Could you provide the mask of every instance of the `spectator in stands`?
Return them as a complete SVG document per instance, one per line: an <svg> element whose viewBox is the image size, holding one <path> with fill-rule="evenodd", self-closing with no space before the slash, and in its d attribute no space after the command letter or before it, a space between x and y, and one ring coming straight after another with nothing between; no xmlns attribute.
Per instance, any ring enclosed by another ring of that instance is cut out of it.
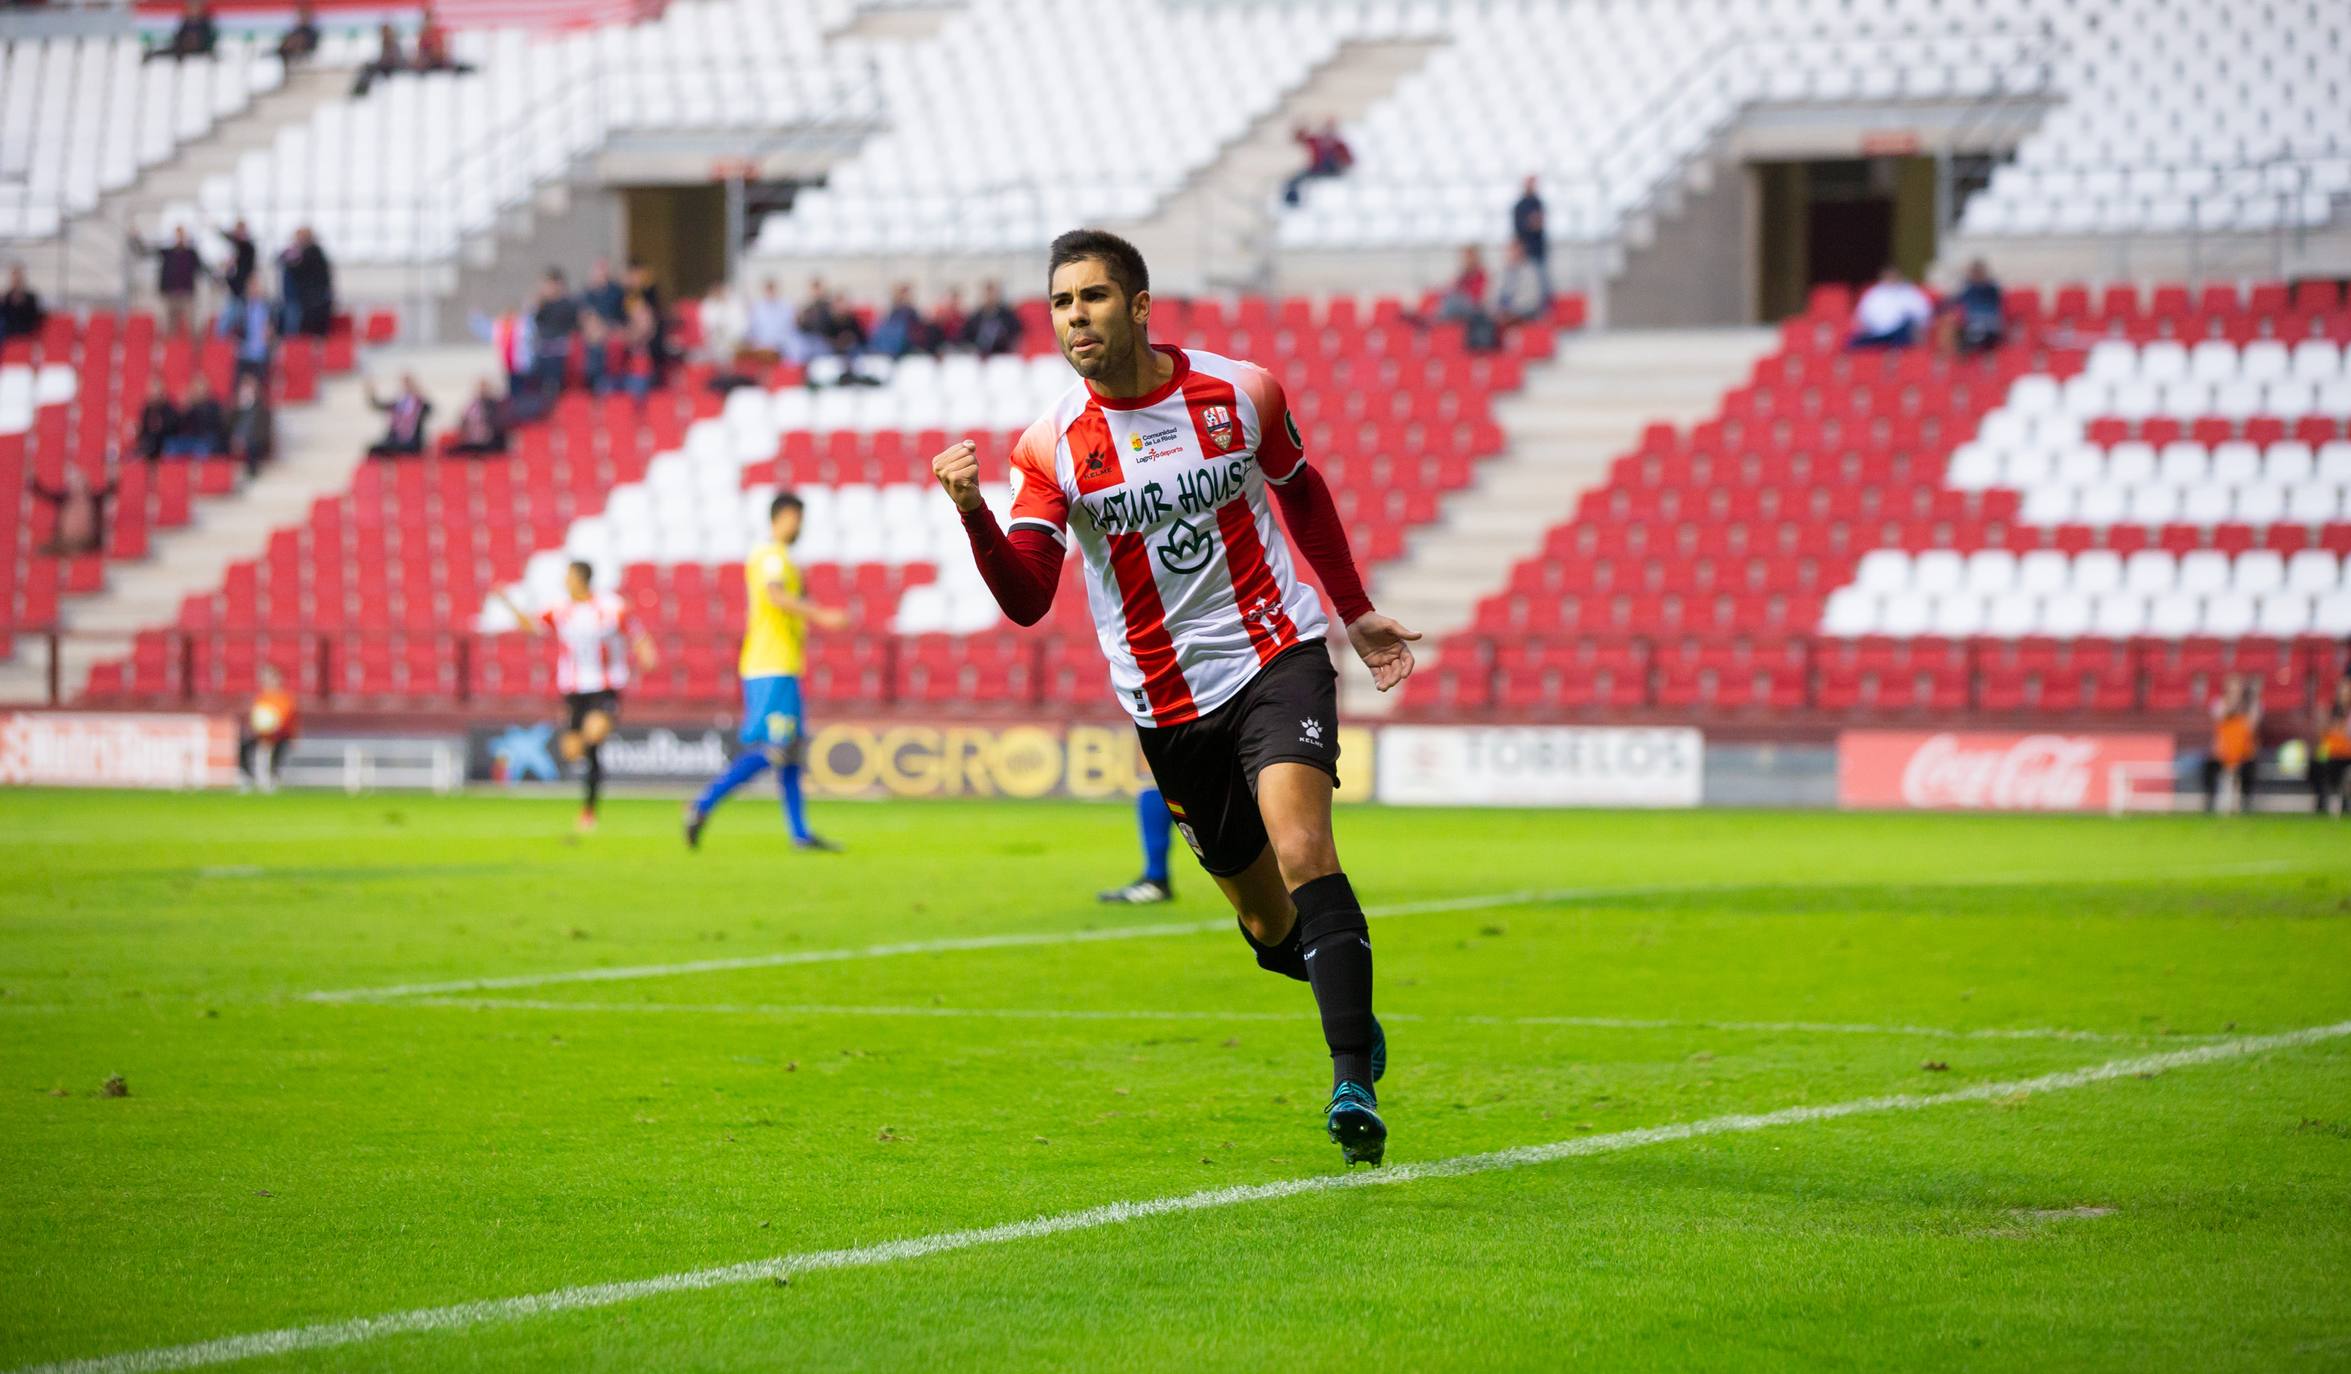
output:
<svg viewBox="0 0 2351 1374"><path fill-rule="evenodd" d="M415 48L414 70L420 73L445 72L463 74L473 70L469 65L457 62L452 55L448 33L428 6L422 12Z"/></svg>
<svg viewBox="0 0 2351 1374"><path fill-rule="evenodd" d="M805 350L791 303L782 295L778 281L771 277L764 281L760 295L747 306L744 342L749 349L773 355L778 360L804 361Z"/></svg>
<svg viewBox="0 0 2351 1374"><path fill-rule="evenodd" d="M1354 155L1339 133L1336 120L1326 120L1321 130L1311 130L1302 125L1294 129L1293 138L1305 151L1306 165L1285 182L1284 199L1288 205L1299 205L1303 185L1311 179L1340 177L1352 166Z"/></svg>
<svg viewBox="0 0 2351 1374"><path fill-rule="evenodd" d="M1944 354L1971 355L1992 350L2004 342L2006 330L2004 294L1982 259L1969 263L1961 288L1941 305L1941 347Z"/></svg>
<svg viewBox="0 0 2351 1374"><path fill-rule="evenodd" d="M191 378L187 402L179 411L178 422L163 448L165 456L210 457L221 455L228 451L228 436L226 415L203 374L199 371Z"/></svg>
<svg viewBox="0 0 2351 1374"><path fill-rule="evenodd" d="M245 297L250 289L258 265L258 249L245 220L240 218L222 236L230 248L230 262L221 279L230 296Z"/></svg>
<svg viewBox="0 0 2351 1374"><path fill-rule="evenodd" d="M749 311L728 282L722 279L713 285L699 303L698 313L704 349L711 359L723 365L733 363L746 347Z"/></svg>
<svg viewBox="0 0 2351 1374"><path fill-rule="evenodd" d="M629 303L629 319L620 334L622 357L617 385L643 405L651 390L660 385L665 363L663 352L664 341L658 319L644 297L632 297Z"/></svg>
<svg viewBox="0 0 2351 1374"><path fill-rule="evenodd" d="M1495 298L1495 313L1503 326L1515 325L1545 317L1551 306L1550 292L1540 266L1527 252L1522 241L1514 240L1506 248L1506 262Z"/></svg>
<svg viewBox="0 0 2351 1374"><path fill-rule="evenodd" d="M10 266L6 291L0 294L0 343L10 339L33 337L40 333L45 324L47 313L38 296L29 286L24 267L19 263Z"/></svg>
<svg viewBox="0 0 2351 1374"><path fill-rule="evenodd" d="M270 376L277 338L276 311L271 303L257 294L232 296L223 308L217 327L220 335L230 340L235 352L235 377L240 381L249 377L258 379L266 386Z"/></svg>
<svg viewBox="0 0 2351 1374"><path fill-rule="evenodd" d="M294 22L281 37L276 50L283 63L291 64L305 60L314 55L319 45L320 34L311 0L300 0L295 9Z"/></svg>
<svg viewBox="0 0 2351 1374"><path fill-rule="evenodd" d="M287 749L297 733L297 707L277 668L263 664L257 674L259 690L240 727L239 765L242 776L241 787L255 787L264 792L274 792ZM264 772L256 766L264 746L267 750L267 768Z"/></svg>
<svg viewBox="0 0 2351 1374"><path fill-rule="evenodd" d="M2331 804L2337 816L2351 817L2351 676L2337 682L2335 694L2322 710L2321 726L2314 741L2308 766L2316 813L2325 816Z"/></svg>
<svg viewBox="0 0 2351 1374"><path fill-rule="evenodd" d="M1862 294L1855 307L1848 342L1850 349L1905 348L1918 344L1934 314L1934 303L1922 289L1907 280L1896 265L1885 266L1878 281Z"/></svg>
<svg viewBox="0 0 2351 1374"><path fill-rule="evenodd" d="M236 406L229 419L227 451L242 464L248 479L256 477L262 465L274 457L274 416L263 377L251 374L241 374L236 385Z"/></svg>
<svg viewBox="0 0 2351 1374"><path fill-rule="evenodd" d="M213 55L217 40L217 29L206 0L188 0L168 43L147 53L146 60L151 61L162 59L176 60Z"/></svg>
<svg viewBox="0 0 2351 1374"><path fill-rule="evenodd" d="M660 289L650 269L640 260L631 259L626 265L622 280L622 324L627 325L635 302L641 301L651 313L655 329L654 354L658 367L665 371L670 352L670 322Z"/></svg>
<svg viewBox="0 0 2351 1374"><path fill-rule="evenodd" d="M475 336L492 345L507 376L507 395L518 410L525 397L533 393L532 381L536 359L536 348L532 320L533 303L526 302L524 306L492 318L476 313L468 319ZM515 423L537 417L535 413L527 417L517 414L512 417Z"/></svg>
<svg viewBox="0 0 2351 1374"><path fill-rule="evenodd" d="M1019 352L1022 325L1017 313L1005 300L999 283L992 280L984 284L980 304L965 321L960 339L984 358Z"/></svg>
<svg viewBox="0 0 2351 1374"><path fill-rule="evenodd" d="M198 281L208 272L184 225L174 228L172 243L159 247L149 245L133 230L129 240L134 252L157 258L157 289L164 306L163 329L169 334L186 334L191 332Z"/></svg>
<svg viewBox="0 0 2351 1374"><path fill-rule="evenodd" d="M413 374L403 374L399 392L388 402L379 398L371 381L366 391L368 404L385 413L389 416L386 436L369 450L370 457L415 456L423 452L426 429L432 406L422 393Z"/></svg>
<svg viewBox="0 0 2351 1374"><path fill-rule="evenodd" d="M488 456L506 453L508 446L508 437L500 402L489 380L485 379L478 383L476 392L463 411L448 447L449 453L465 456Z"/></svg>
<svg viewBox="0 0 2351 1374"><path fill-rule="evenodd" d="M949 287L943 294L939 306L930 317L928 337L935 341L929 347L934 354L962 341L968 321L962 306L960 288Z"/></svg>
<svg viewBox="0 0 2351 1374"><path fill-rule="evenodd" d="M626 323L625 288L613 277L608 259L598 258L591 266L580 291L577 303L583 314L593 314L609 325L619 326Z"/></svg>
<svg viewBox="0 0 2351 1374"><path fill-rule="evenodd" d="M1530 175L1525 179L1521 197L1513 204L1510 217L1512 237L1542 277L1544 294L1548 296L1551 290L1547 267L1548 241L1545 205L1539 194L1537 177Z"/></svg>
<svg viewBox="0 0 2351 1374"><path fill-rule="evenodd" d="M35 478L27 486L33 497L55 508L51 537L39 547L41 553L62 558L101 552L105 542L106 507L117 493L118 483L111 480L102 488L93 488L78 465L68 465L61 486L51 488Z"/></svg>
<svg viewBox="0 0 2351 1374"><path fill-rule="evenodd" d="M894 359L902 357L917 346L916 334L924 325L913 301L912 285L902 282L893 289L891 307L877 324L872 337L872 351Z"/></svg>
<svg viewBox="0 0 2351 1374"><path fill-rule="evenodd" d="M1492 351L1500 345L1500 327L1488 300L1488 275L1480 248L1473 245L1464 248L1460 268L1453 282L1438 300L1437 317L1440 322L1459 324L1463 327L1465 346L1474 351Z"/></svg>
<svg viewBox="0 0 2351 1374"><path fill-rule="evenodd" d="M364 97L377 79L395 74L408 68L408 60L402 46L399 32L393 24L387 21L379 25L379 52L373 60L359 69L352 91L353 99Z"/></svg>
<svg viewBox="0 0 2351 1374"><path fill-rule="evenodd" d="M538 301L532 315L536 352L533 367L533 388L551 397L561 391L572 344L580 329L580 310L567 289L564 275L560 268L549 267L543 276Z"/></svg>
<svg viewBox="0 0 2351 1374"><path fill-rule="evenodd" d="M319 246L310 227L298 227L288 247L280 255L282 334L324 337L330 332L334 310L333 269L323 249Z"/></svg>
<svg viewBox="0 0 2351 1374"><path fill-rule="evenodd" d="M2212 705L2214 724L2212 748L2202 767L2207 812L2218 810L2224 777L2234 779L2237 808L2249 811L2256 787L2258 746L2261 711L2256 684L2246 678L2232 674L2224 680L2222 692Z"/></svg>
<svg viewBox="0 0 2351 1374"><path fill-rule="evenodd" d="M135 451L139 457L151 463L163 456L167 444L179 427L181 413L170 397L160 375L150 379L145 400L140 411L134 442Z"/></svg>

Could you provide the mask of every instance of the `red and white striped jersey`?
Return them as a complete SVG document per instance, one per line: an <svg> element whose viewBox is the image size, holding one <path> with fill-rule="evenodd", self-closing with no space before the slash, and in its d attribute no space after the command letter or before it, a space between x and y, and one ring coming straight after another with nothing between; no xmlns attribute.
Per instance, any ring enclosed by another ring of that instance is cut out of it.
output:
<svg viewBox="0 0 2351 1374"><path fill-rule="evenodd" d="M1328 630L1319 596L1294 574L1288 546L1270 511L1264 484L1291 480L1304 466L1303 445L1278 382L1257 366L1203 351L1161 348L1176 364L1171 380L1147 396L1102 398L1081 380L1022 437L1011 458L1015 489L1009 524L1043 528L1065 542L1073 530L1082 558L1090 607L1120 704L1143 726L1174 726L1208 713L1233 696L1275 655L1299 642L1320 640Z"/></svg>
<svg viewBox="0 0 2351 1374"><path fill-rule="evenodd" d="M622 690L629 685L631 673L629 642L640 632L636 615L623 598L610 592L597 592L582 600L567 600L541 613L540 621L554 632L558 645L557 687L564 694Z"/></svg>

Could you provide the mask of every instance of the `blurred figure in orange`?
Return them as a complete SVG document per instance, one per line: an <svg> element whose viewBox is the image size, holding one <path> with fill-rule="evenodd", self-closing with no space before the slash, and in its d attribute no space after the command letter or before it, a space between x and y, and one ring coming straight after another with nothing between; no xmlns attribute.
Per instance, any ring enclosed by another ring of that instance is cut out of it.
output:
<svg viewBox="0 0 2351 1374"><path fill-rule="evenodd" d="M2321 726L2312 750L2309 771L2316 814L2325 815L2331 807L2338 816L2351 816L2351 759L2351 676L2338 681L2336 692L2323 710Z"/></svg>
<svg viewBox="0 0 2351 1374"><path fill-rule="evenodd" d="M297 731L297 705L276 668L264 665L259 672L260 689L240 726L239 765L244 787L268 793L276 791L276 781L286 751Z"/></svg>
<svg viewBox="0 0 2351 1374"><path fill-rule="evenodd" d="M2239 674L2225 678L2220 696L2213 704L2214 728L2212 750L2203 767L2207 812L2219 811L2224 776L2235 781L2235 810L2249 809L2255 789L2261 709L2256 684Z"/></svg>

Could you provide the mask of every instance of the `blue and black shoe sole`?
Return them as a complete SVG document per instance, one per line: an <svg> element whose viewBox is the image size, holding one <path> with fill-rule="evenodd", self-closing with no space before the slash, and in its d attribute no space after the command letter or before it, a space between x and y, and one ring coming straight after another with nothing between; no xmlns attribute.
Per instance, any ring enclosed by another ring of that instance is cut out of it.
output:
<svg viewBox="0 0 2351 1374"><path fill-rule="evenodd" d="M1350 1105L1330 1114L1326 1122L1329 1137L1341 1147L1343 1158L1348 1165L1364 1164L1376 1167L1383 1162L1387 1128L1375 1110L1360 1105Z"/></svg>

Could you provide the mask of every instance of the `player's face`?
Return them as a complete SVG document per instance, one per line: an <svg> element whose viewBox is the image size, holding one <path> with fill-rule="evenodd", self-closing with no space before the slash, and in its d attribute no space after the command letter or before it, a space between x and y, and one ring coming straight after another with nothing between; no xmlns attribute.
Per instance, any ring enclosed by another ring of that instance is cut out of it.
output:
<svg viewBox="0 0 2351 1374"><path fill-rule="evenodd" d="M591 590L588 580L575 571L567 571L566 582L568 593L574 601L588 600Z"/></svg>
<svg viewBox="0 0 2351 1374"><path fill-rule="evenodd" d="M1106 264L1099 259L1084 259L1063 265L1053 276L1049 288L1049 303L1058 344L1065 358L1079 375L1089 379L1118 374L1132 367L1143 324L1148 319L1150 295L1142 291L1130 300L1109 275Z"/></svg>
<svg viewBox="0 0 2351 1374"><path fill-rule="evenodd" d="M771 533L777 543L788 545L796 541L802 525L803 511L797 508L787 507L774 515L771 521Z"/></svg>

